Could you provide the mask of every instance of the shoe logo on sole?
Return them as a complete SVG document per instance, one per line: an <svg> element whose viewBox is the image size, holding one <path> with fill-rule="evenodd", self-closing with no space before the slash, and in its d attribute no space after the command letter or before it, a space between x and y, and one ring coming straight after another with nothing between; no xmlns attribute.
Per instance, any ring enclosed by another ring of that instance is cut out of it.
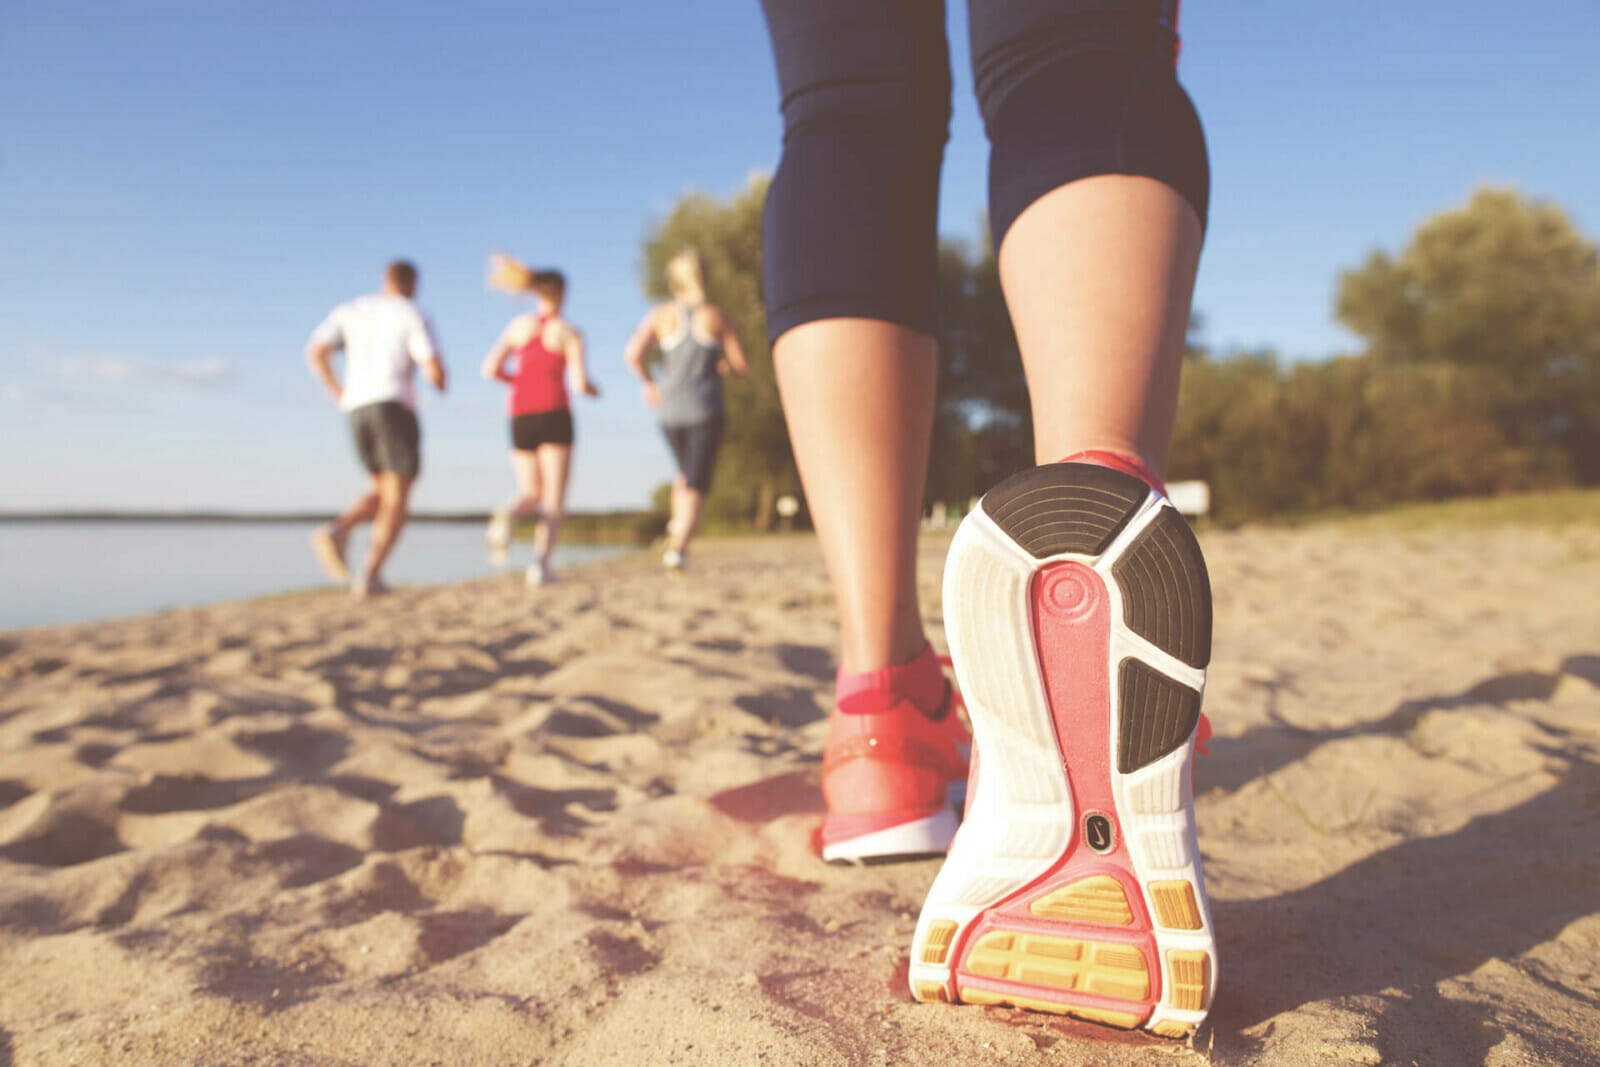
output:
<svg viewBox="0 0 1600 1067"><path fill-rule="evenodd" d="M1113 827L1109 817L1097 813L1088 815L1084 822L1084 839L1092 850L1102 854L1111 851L1115 844Z"/></svg>

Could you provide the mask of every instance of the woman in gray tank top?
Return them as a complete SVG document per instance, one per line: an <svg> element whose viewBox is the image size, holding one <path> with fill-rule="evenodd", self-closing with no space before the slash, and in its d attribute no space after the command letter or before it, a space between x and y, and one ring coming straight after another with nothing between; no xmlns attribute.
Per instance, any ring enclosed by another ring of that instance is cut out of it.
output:
<svg viewBox="0 0 1600 1067"><path fill-rule="evenodd" d="M694 249L684 249L667 264L667 283L674 299L650 309L630 339L624 355L628 367L642 380L645 403L656 410L680 471L673 484L672 512L663 564L680 571L684 565L688 543L698 523L724 429L723 375L745 373L746 362L741 343L719 308L706 301L702 260ZM662 356L654 368L646 365L645 354L654 342Z"/></svg>

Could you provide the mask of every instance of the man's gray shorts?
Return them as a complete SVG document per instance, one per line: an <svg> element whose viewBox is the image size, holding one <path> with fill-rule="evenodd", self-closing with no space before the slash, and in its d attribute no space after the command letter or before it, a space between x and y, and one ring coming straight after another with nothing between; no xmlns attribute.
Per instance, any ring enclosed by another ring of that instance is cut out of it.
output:
<svg viewBox="0 0 1600 1067"><path fill-rule="evenodd" d="M420 472L420 427L414 412L403 404L393 401L386 401L356 407L347 414L358 453L364 466L370 473L393 472L408 480L415 479Z"/></svg>

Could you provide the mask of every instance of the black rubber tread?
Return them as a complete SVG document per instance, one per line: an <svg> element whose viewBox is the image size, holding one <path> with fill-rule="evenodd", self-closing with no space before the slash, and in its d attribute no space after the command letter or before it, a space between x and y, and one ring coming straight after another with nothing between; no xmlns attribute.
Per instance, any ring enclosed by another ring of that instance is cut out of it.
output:
<svg viewBox="0 0 1600 1067"><path fill-rule="evenodd" d="M981 507L1004 532L1036 559L1067 553L1100 555L1132 517L1149 492L1147 485L1136 477L1098 465L1058 462L1020 472L989 491L982 499Z"/></svg>
<svg viewBox="0 0 1600 1067"><path fill-rule="evenodd" d="M1189 526L1176 511L1165 506L1113 564L1112 573L1121 590L1126 624L1136 633L1190 666L1204 668L1211 655L1212 609L1209 578L1203 556Z"/></svg>
<svg viewBox="0 0 1600 1067"><path fill-rule="evenodd" d="M1195 729L1199 718L1201 702L1200 694L1136 659L1128 658L1122 661L1119 671L1119 713L1118 768L1120 773L1127 774L1146 766L1177 749Z"/></svg>

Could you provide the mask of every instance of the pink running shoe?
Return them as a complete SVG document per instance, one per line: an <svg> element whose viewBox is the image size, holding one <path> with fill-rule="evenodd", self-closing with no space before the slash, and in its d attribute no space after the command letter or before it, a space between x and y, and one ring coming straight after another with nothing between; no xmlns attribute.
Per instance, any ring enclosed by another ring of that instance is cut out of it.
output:
<svg viewBox="0 0 1600 1067"><path fill-rule="evenodd" d="M1195 834L1191 772L1211 637L1211 598L1205 563L1190 529L1145 470L1117 456L1100 463L1062 462L1020 473L990 491L957 529L943 579L946 632L982 760L959 832L923 907L913 943L909 981L917 1000L1012 1005L1180 1038L1190 1035L1210 1008L1216 982L1215 947Z"/></svg>
<svg viewBox="0 0 1600 1067"><path fill-rule="evenodd" d="M945 854L958 824L957 810L964 799L970 734L960 715L954 688L947 684L944 699L935 714L926 714L907 698L888 688L870 689L841 698L828 724L821 784L828 811L822 830L822 857L829 862L871 862Z"/></svg>

